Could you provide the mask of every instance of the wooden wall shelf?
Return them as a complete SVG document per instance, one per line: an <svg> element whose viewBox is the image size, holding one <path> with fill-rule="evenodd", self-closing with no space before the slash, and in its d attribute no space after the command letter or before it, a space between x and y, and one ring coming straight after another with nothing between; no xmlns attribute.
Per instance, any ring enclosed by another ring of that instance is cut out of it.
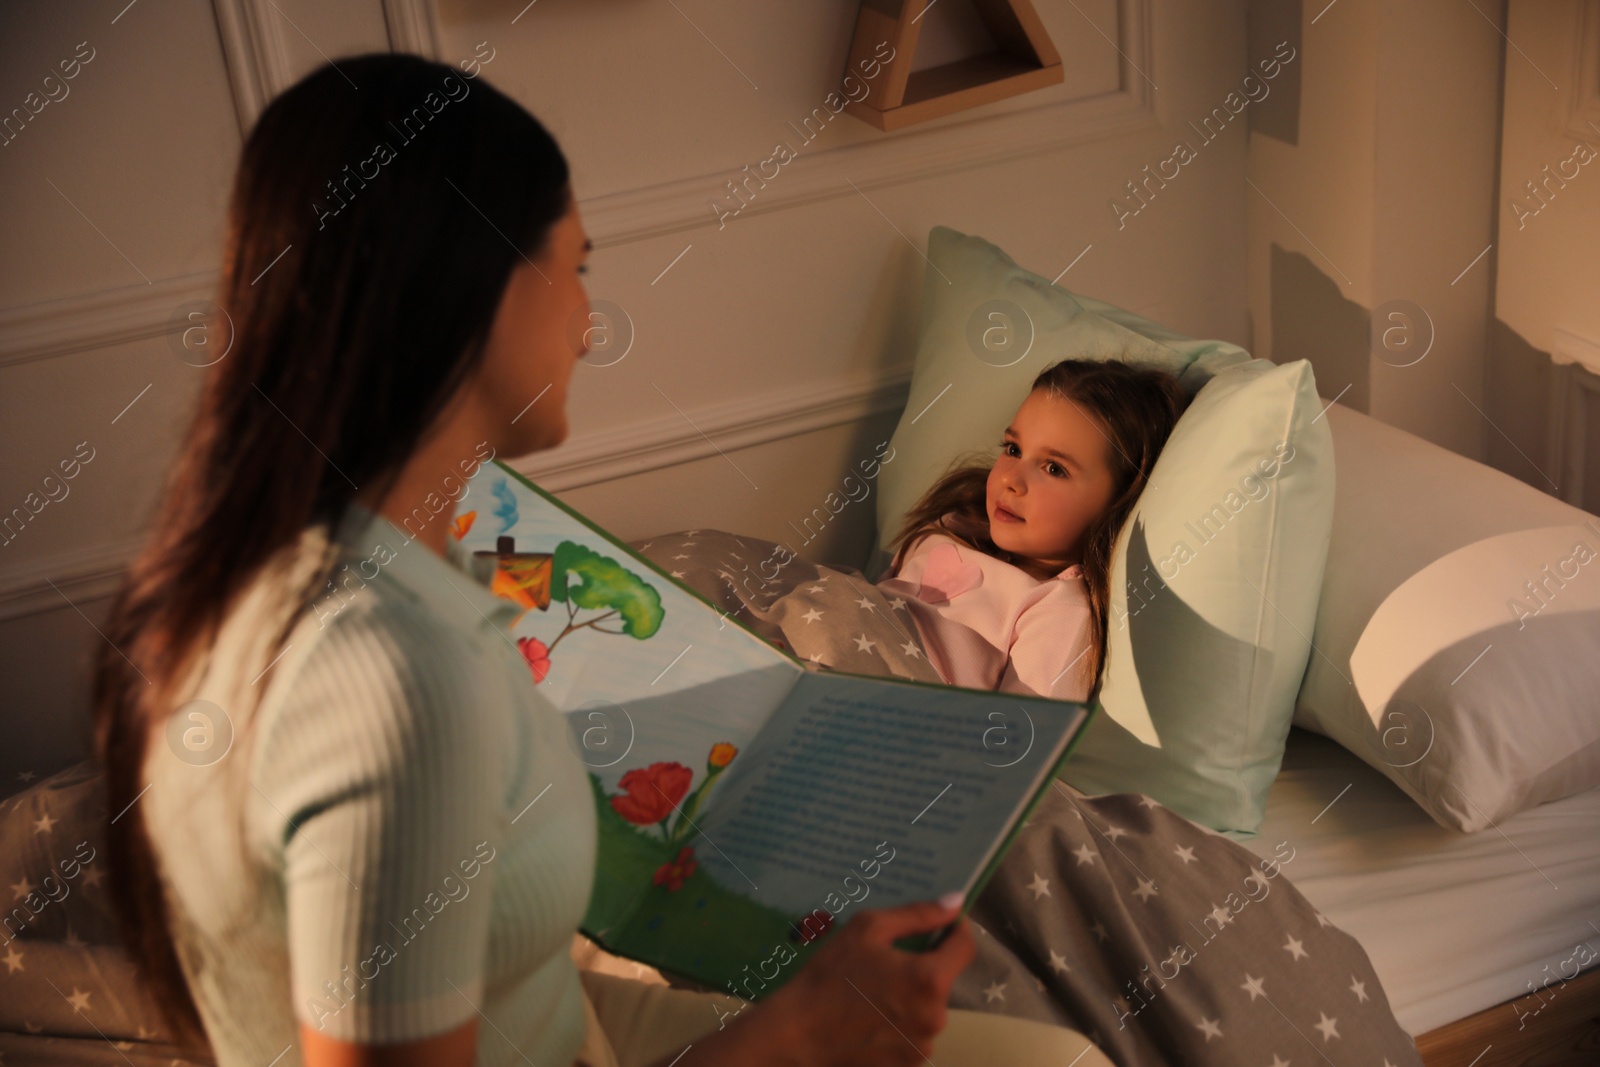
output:
<svg viewBox="0 0 1600 1067"><path fill-rule="evenodd" d="M1062 62L1030 0L972 0L973 7L999 46L996 51L917 71L911 71L923 14L931 5L928 0L862 0L845 70L848 75L875 59L886 42L894 48L893 58L884 63L867 96L847 103L845 110L881 130L891 131L1063 82Z"/></svg>

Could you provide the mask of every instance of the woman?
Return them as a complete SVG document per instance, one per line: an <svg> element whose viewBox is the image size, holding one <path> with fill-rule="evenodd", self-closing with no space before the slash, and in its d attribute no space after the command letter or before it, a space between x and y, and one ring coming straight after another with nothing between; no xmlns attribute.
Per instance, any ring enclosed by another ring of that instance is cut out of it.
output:
<svg viewBox="0 0 1600 1067"><path fill-rule="evenodd" d="M219 1062L324 1064L918 1062L931 1051L949 1064L1001 1049L1007 1062L1071 1058L1085 1043L1069 1031L959 1012L944 1009L950 985L975 952L964 921L934 952L898 951L894 939L949 924L956 910L933 902L861 914L827 940L787 986L728 1021L727 1000L576 972L567 951L594 879L595 813L584 770L562 716L536 691L503 626L507 606L448 563L441 496L486 457L548 449L567 437L564 404L588 302L579 277L588 248L559 148L533 116L480 80L413 56L371 55L320 68L272 102L245 143L232 196L220 299L230 334L212 364L149 537L114 605L94 690L96 749L106 769L118 914L165 1013L183 1037L208 1039Z"/></svg>

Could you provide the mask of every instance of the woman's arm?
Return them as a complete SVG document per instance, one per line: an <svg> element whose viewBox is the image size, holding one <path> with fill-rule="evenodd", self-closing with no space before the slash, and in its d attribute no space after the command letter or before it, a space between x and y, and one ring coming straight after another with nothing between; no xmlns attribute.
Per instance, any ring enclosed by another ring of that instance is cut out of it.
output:
<svg viewBox="0 0 1600 1067"><path fill-rule="evenodd" d="M895 939L941 928L958 913L934 903L919 903L891 909L866 910L828 939L791 982L727 1026L658 1061L650 1067L739 1067L756 1062L769 1067L829 1067L866 1060L887 1065L922 1064L947 1019L946 1002L954 980L976 955L969 923L963 918L936 950L916 954L893 947ZM475 1017L455 1029L433 1037L391 1045L363 1045L328 1037L305 1023L300 1024L301 1056L306 1067L470 1067L474 1060L478 1023Z"/></svg>
<svg viewBox="0 0 1600 1067"><path fill-rule="evenodd" d="M471 1067L475 1054L478 1020L474 1017L457 1028L439 1035L394 1045L362 1045L329 1037L302 1022L299 1028L302 1061L305 1067Z"/></svg>
<svg viewBox="0 0 1600 1067"><path fill-rule="evenodd" d="M834 1067L865 1062L910 1067L924 1062L947 1019L946 1003L954 980L976 955L969 923L962 917L950 935L933 951L915 953L895 948L895 939L935 930L957 919L959 905L947 908L935 902L922 902L894 908L867 910L831 935L792 979L770 997L745 1011L728 1027L692 1044L687 1051L664 1057L650 1067L732 1067L755 1063L768 1067Z"/></svg>

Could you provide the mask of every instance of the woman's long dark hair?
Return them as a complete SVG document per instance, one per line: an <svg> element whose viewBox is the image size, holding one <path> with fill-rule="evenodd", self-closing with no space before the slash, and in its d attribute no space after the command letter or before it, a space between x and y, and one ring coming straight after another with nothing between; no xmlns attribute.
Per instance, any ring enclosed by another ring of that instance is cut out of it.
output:
<svg viewBox="0 0 1600 1067"><path fill-rule="evenodd" d="M214 637L236 597L267 562L315 524L336 525L360 487L384 494L448 401L482 361L489 331L512 269L544 252L550 229L570 209L569 167L557 143L532 115L481 79L413 55L376 54L339 59L306 76L267 105L243 147L231 194L216 317L210 348L228 353L205 371L199 401L167 478L146 544L130 567L111 608L93 684L94 749L106 776L108 814L127 812L105 828L115 907L127 946L144 967L159 1008L180 1039L203 1043L205 1034L175 951L158 866L137 800L147 747L174 710L175 690ZM299 594L300 611L308 609L330 578L333 554ZM276 637L281 647L299 612Z"/></svg>
<svg viewBox="0 0 1600 1067"><path fill-rule="evenodd" d="M1146 483L1164 444L1189 400L1174 374L1158 369L1119 362L1067 359L1049 366L1035 378L1030 391L1044 389L1070 400L1098 422L1109 439L1107 461L1114 488L1108 508L1085 531L1081 566L1092 609L1095 650L1092 692L1098 690L1104 664L1110 595L1111 554L1119 533ZM991 538L986 503L986 482L996 460L992 456L977 460L971 454L959 457L913 507L889 547L894 557L888 574L897 573L905 554L925 535L942 532L975 549L1012 564L1043 580L1054 574L1034 561L1003 550Z"/></svg>

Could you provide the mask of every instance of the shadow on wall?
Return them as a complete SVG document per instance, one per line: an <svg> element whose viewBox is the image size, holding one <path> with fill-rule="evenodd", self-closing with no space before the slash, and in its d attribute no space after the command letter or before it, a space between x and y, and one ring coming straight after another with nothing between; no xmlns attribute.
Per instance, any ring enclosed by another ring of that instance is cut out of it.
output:
<svg viewBox="0 0 1600 1067"><path fill-rule="evenodd" d="M1370 365L1370 311L1341 295L1339 285L1303 254L1288 250L1273 242L1270 253L1270 307L1273 362L1281 363L1304 358L1311 362L1320 395L1330 400L1338 396L1340 404L1364 413L1369 413Z"/></svg>
<svg viewBox="0 0 1600 1067"><path fill-rule="evenodd" d="M1560 496L1549 476L1557 476L1547 465L1546 434L1552 383L1550 354L1533 346L1497 317L1490 324L1484 404L1491 427L1487 430L1484 455L1488 464L1543 491Z"/></svg>
<svg viewBox="0 0 1600 1067"><path fill-rule="evenodd" d="M1303 62L1284 65L1270 95L1253 103L1248 112L1250 135L1265 134L1290 145L1297 145ZM1303 52L1301 6L1272 0L1250 0L1248 12L1248 56L1266 56L1273 52L1278 42L1288 41L1298 56Z"/></svg>
<svg viewBox="0 0 1600 1067"><path fill-rule="evenodd" d="M1339 284L1317 267L1310 258L1274 243L1271 247L1271 335L1274 361L1279 363L1304 358L1312 363L1320 396L1364 413L1370 413L1371 311L1341 295ZM1560 495L1552 479L1546 442L1552 392L1552 361L1549 353L1530 344L1505 323L1495 318L1491 324L1485 386L1485 463L1545 492Z"/></svg>

